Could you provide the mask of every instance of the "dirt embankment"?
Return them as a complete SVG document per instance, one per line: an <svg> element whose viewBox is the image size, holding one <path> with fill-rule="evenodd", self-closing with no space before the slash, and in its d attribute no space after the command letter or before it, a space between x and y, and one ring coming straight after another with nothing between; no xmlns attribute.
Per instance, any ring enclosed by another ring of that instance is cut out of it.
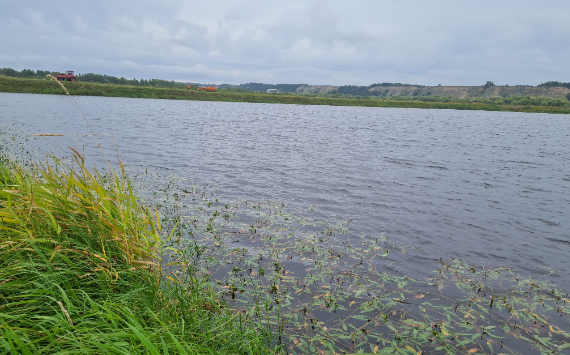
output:
<svg viewBox="0 0 570 355"><path fill-rule="evenodd" d="M383 92L388 96L427 96L431 95L444 96L448 96L460 99L482 97L486 98L493 97L520 96L560 98L564 98L570 91L570 89L563 87L545 87L523 86L494 86L486 89L481 86L394 86L390 87L375 87L368 90L371 92Z"/></svg>
<svg viewBox="0 0 570 355"><path fill-rule="evenodd" d="M486 98L493 97L520 96L560 98L565 98L568 93L570 93L570 89L563 87L539 87L518 85L520 86L494 86L486 89L482 86L388 86L374 87L368 90L372 94L382 93L386 96L427 96L432 95L449 97L461 99L482 97ZM303 85L296 89L297 92L308 93L331 93L339 88L338 86L322 85Z"/></svg>
<svg viewBox="0 0 570 355"><path fill-rule="evenodd" d="M296 89L296 92L307 93L328 93L329 95L333 91L338 89L338 86L322 85L302 85Z"/></svg>

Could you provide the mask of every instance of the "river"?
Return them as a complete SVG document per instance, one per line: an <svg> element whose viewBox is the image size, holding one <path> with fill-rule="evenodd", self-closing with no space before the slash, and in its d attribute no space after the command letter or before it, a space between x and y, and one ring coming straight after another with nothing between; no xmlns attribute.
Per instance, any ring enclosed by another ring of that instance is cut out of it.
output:
<svg viewBox="0 0 570 355"><path fill-rule="evenodd" d="M285 105L88 97L75 97L75 101L97 134L113 134L122 160L128 165L167 169L206 183L215 183L225 196L279 201L302 206L316 205L322 212L354 220L352 230L356 234L376 235L384 232L386 237L420 247L431 254L427 259L452 256L483 265L508 265L529 274L544 275L548 267L557 272L557 283L569 284L570 242L570 117L566 115L496 112ZM70 97L1 93L0 98L0 125L19 125L25 133L55 133L67 135L89 135L91 130ZM78 143L97 159L101 157L91 137L34 137L35 145L55 152ZM100 140L108 156L116 156L111 136L100 136ZM408 264L410 271L421 270L420 265Z"/></svg>

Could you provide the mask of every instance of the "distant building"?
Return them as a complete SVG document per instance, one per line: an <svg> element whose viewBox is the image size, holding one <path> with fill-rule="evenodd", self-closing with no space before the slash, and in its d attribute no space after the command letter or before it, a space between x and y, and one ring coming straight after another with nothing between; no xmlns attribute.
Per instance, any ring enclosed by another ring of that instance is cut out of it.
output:
<svg viewBox="0 0 570 355"><path fill-rule="evenodd" d="M279 93L279 90L277 89L269 89L268 88L267 93Z"/></svg>

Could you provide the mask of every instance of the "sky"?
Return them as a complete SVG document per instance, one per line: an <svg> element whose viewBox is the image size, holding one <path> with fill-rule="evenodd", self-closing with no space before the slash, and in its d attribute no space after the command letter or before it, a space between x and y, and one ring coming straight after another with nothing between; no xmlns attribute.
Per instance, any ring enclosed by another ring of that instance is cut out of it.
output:
<svg viewBox="0 0 570 355"><path fill-rule="evenodd" d="M455 0L329 0L325 1L297 0L278 1L236 0L178 0L18 1L0 0L0 67L61 71L73 70L77 73L97 73L131 78L160 79L217 84L226 83L238 84L251 82L326 85L368 85L381 82L395 82L426 85L482 85L489 79L498 85L538 84L550 80L570 82L570 0L481 0L477 1Z"/></svg>

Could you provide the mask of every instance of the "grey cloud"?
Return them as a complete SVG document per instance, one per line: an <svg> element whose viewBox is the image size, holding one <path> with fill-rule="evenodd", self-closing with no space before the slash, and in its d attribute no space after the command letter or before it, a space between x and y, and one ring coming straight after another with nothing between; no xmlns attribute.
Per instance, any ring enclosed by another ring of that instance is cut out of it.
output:
<svg viewBox="0 0 570 355"><path fill-rule="evenodd" d="M570 1L554 0L541 3L525 0L462 2L443 0L373 1L308 1L293 0L283 3L256 1L219 0L215 2L169 0L160 2L145 0L103 1L82 3L67 0L57 2L31 1L11 2L0 14L0 40L3 44L0 65L15 68L52 69L97 72L115 75L215 82L239 82L259 81L275 83L299 82L317 84L369 84L374 82L391 81L425 84L454 84L479 85L490 79L500 83L522 83L535 84L548 80L570 81L567 59L570 51Z"/></svg>

